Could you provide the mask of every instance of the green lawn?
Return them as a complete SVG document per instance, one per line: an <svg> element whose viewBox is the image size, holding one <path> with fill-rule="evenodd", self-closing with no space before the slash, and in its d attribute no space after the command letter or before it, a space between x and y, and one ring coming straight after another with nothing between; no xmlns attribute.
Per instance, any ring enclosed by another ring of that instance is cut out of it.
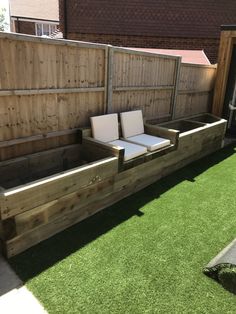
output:
<svg viewBox="0 0 236 314"><path fill-rule="evenodd" d="M11 264L23 280L27 282L27 286L41 302L50 313L120 313L124 314L129 313L236 313L236 297L225 290L217 283L202 274L203 267L227 244L233 240L236 234L236 148L231 146L211 156L201 160L159 181L151 186L81 223L40 244L11 260Z"/></svg>

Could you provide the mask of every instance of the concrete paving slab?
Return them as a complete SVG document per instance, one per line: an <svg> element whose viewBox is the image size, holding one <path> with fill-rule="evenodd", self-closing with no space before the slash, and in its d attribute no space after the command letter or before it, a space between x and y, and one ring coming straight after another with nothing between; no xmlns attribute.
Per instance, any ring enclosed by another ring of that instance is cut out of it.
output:
<svg viewBox="0 0 236 314"><path fill-rule="evenodd" d="M6 294L0 297L0 313L3 314L11 314L15 313L20 314L45 314L47 313L44 309L43 307L33 295L25 286L22 287L18 289L14 289Z"/></svg>
<svg viewBox="0 0 236 314"><path fill-rule="evenodd" d="M0 255L0 314L15 314L13 313L22 314L45 314L47 313L39 302L28 289L24 286L22 281L20 279L12 269L5 259Z"/></svg>
<svg viewBox="0 0 236 314"><path fill-rule="evenodd" d="M0 255L0 296L4 295L5 294L13 289L17 288L23 285L22 281L19 278L12 269L4 258Z"/></svg>

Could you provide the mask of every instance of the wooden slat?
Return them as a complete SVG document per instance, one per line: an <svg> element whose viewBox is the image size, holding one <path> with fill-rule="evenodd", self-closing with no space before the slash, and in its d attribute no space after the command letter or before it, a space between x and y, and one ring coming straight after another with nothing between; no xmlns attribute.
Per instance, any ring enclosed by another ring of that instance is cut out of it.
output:
<svg viewBox="0 0 236 314"><path fill-rule="evenodd" d="M0 96L10 96L14 95L18 96L27 95L35 95L52 94L65 93L63 94L72 93L80 93L97 92L101 92L105 91L105 87L99 87L91 88L93 87L89 87L85 88L61 88L55 89L57 88L49 89L24 89L4 90L0 90Z"/></svg>
<svg viewBox="0 0 236 314"><path fill-rule="evenodd" d="M108 75L107 80L108 78L107 93L107 113L112 113L113 111L113 90L112 92L113 86L113 74L114 68L113 70L114 56L114 48L111 46L109 46L108 49L108 68L107 66L108 71Z"/></svg>
<svg viewBox="0 0 236 314"><path fill-rule="evenodd" d="M162 54L155 53L142 51L138 50L135 50L135 48L132 49L119 47L115 47L115 51L118 52L120 52L126 54L131 54L144 56L151 57L161 58L170 59L176 59L180 58L178 56L174 56Z"/></svg>
<svg viewBox="0 0 236 314"><path fill-rule="evenodd" d="M88 42L78 41L58 39L50 39L42 37L38 37L24 34L8 33L4 32L0 32L0 38L4 39L8 39L14 41L20 41L42 43L52 45L65 46L69 46L79 48L87 48L102 49L106 50L106 45L104 44L92 43Z"/></svg>
<svg viewBox="0 0 236 314"><path fill-rule="evenodd" d="M148 90L146 91L152 90L150 91L155 90L173 90L174 88L174 86L128 86L124 87L113 87L113 91L137 91Z"/></svg>
<svg viewBox="0 0 236 314"><path fill-rule="evenodd" d="M96 184L79 190L74 193L71 193L58 199L18 215L15 217L15 221L16 231L17 235L23 234L29 230L33 229L40 225L48 223L60 217L66 213L76 209L77 210L83 209L86 206L93 202L98 201L101 195L110 194L113 192L114 177L110 177Z"/></svg>
<svg viewBox="0 0 236 314"><path fill-rule="evenodd" d="M44 139L49 138L53 138L66 135L75 134L79 133L79 128L74 128L76 129L58 131L54 132L50 132L43 134L36 135L32 136L14 139L13 140L3 141L0 142L0 148L12 146L30 142L38 141Z"/></svg>
<svg viewBox="0 0 236 314"><path fill-rule="evenodd" d="M193 67L198 68L200 68L198 67L202 68L217 69L217 64L208 64L210 65L204 64L190 63L184 62L184 65L190 67L195 68Z"/></svg>
<svg viewBox="0 0 236 314"><path fill-rule="evenodd" d="M144 129L146 134L150 134L151 135L165 138L170 139L172 143L177 145L178 141L179 133L179 131L172 129L168 129L163 127L150 124L146 123L145 122Z"/></svg>
<svg viewBox="0 0 236 314"><path fill-rule="evenodd" d="M175 79L175 85L174 92L172 96L172 102L170 110L171 120L175 119L175 115L177 102L177 98L179 87L180 73L182 58L179 58L176 64Z"/></svg>
<svg viewBox="0 0 236 314"><path fill-rule="evenodd" d="M179 90L178 93L179 95L184 94L202 94L206 93L204 94L210 93L213 91L211 90Z"/></svg>
<svg viewBox="0 0 236 314"><path fill-rule="evenodd" d="M108 86L109 88L108 81L108 74L109 68L108 64L109 60L109 46L106 46L105 54L105 58L104 75L104 83L105 87L104 94L104 107L103 114L106 114L107 112L107 105L109 101L108 98Z"/></svg>

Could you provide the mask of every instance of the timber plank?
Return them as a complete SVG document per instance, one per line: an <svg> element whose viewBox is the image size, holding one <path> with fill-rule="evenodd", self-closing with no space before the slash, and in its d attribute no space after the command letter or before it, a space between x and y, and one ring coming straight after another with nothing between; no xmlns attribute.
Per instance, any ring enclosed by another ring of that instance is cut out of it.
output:
<svg viewBox="0 0 236 314"><path fill-rule="evenodd" d="M51 202L42 205L38 207L15 216L16 231L17 235L24 233L31 229L33 229L42 224L44 224L63 216L67 212L74 210L79 210L90 203L97 200L102 195L113 192L113 185L114 177L111 177L89 187L83 188L78 191L69 194Z"/></svg>

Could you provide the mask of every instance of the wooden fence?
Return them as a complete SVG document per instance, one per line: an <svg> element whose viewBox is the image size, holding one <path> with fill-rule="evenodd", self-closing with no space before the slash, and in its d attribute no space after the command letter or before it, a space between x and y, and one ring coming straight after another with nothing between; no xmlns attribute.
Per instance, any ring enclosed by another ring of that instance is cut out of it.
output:
<svg viewBox="0 0 236 314"><path fill-rule="evenodd" d="M142 109L144 115L148 118L162 118L160 117L170 118L173 114L173 109L176 98L177 77L182 58L173 56L160 55L127 49L111 47L109 51L109 58L108 105L108 112L118 112L136 109Z"/></svg>
<svg viewBox="0 0 236 314"><path fill-rule="evenodd" d="M182 63L180 69L179 80L178 85L177 100L176 104L174 118L180 118L196 114L210 111L212 102L214 84L215 80L216 70L216 65L201 65Z"/></svg>
<svg viewBox="0 0 236 314"><path fill-rule="evenodd" d="M211 93L214 83L216 67L185 64L181 64L181 57L160 55L104 45L64 40L55 40L15 34L0 33L0 160L6 159L75 142L76 129L89 124L89 117L110 112L117 112L141 108L147 118L160 118L171 119L208 111L211 99Z"/></svg>

